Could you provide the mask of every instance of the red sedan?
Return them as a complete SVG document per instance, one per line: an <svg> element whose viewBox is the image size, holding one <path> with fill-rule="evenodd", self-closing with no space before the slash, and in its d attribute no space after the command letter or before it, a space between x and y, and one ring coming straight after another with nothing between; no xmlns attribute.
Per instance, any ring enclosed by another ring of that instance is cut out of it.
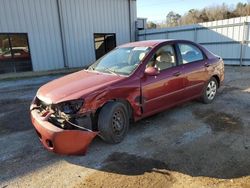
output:
<svg viewBox="0 0 250 188"><path fill-rule="evenodd" d="M120 46L98 60L87 69L74 73L53 81L41 87L33 101L30 109L32 121L40 140L47 149L62 154L83 154L94 137L98 135L105 141L111 143L118 143L122 141L126 135L128 130L130 121L137 121L146 117L170 108L184 102L199 98L205 103L210 103L214 100L218 88L224 79L224 64L221 58L213 54L198 44L189 41L179 40L156 40L154 41L144 41L131 43Z"/></svg>

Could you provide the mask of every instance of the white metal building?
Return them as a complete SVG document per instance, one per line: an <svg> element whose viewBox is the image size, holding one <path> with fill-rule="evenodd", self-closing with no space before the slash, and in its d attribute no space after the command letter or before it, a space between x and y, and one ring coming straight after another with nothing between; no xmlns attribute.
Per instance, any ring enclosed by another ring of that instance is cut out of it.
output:
<svg viewBox="0 0 250 188"><path fill-rule="evenodd" d="M195 42L199 43L207 48L214 53L220 56L224 59L225 64L234 65L250 65L250 15L245 17L240 17L228 19L209 22L201 23L193 25L189 25L176 27L155 29L147 29L138 31L138 40L166 39L182 39L191 40Z"/></svg>
<svg viewBox="0 0 250 188"><path fill-rule="evenodd" d="M135 40L136 3L136 0L0 0L0 73L25 71L28 70L38 71L60 69L66 67L83 67L88 65L93 62L97 58L112 49L117 45Z"/></svg>

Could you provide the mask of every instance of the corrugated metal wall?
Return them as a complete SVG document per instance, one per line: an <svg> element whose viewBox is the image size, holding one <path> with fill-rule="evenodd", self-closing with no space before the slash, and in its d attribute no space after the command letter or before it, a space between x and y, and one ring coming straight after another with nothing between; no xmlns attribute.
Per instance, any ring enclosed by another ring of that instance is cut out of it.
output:
<svg viewBox="0 0 250 188"><path fill-rule="evenodd" d="M162 39L182 39L191 40L195 42L199 43L203 45L211 51L220 56L224 58L225 64L229 64L240 65L238 64L246 65L250 65L250 16L246 17L242 17L210 22L202 23L194 25L185 26L169 28L157 29L145 30L139 31L138 40Z"/></svg>
<svg viewBox="0 0 250 188"><path fill-rule="evenodd" d="M130 41L129 13L129 9L128 0L76 0L72 1L66 0L61 0L63 24L65 35L66 49L69 67L75 67L84 66L96 60L95 59L94 38L93 33L116 33L116 37L117 45L119 45Z"/></svg>
<svg viewBox="0 0 250 188"><path fill-rule="evenodd" d="M59 9L61 12L61 16L63 32L61 38L58 9L56 0L0 0L0 33L28 33L31 54L33 67L34 71L58 69L63 68L65 61L70 67L78 67L85 66L91 63L95 60L94 40L93 33L116 33L117 46L130 41L130 27L132 30L132 40L135 32L134 23L136 19L136 1L131 1L131 18L132 22L130 26L129 17L129 4L128 0L59 0ZM64 63L62 38L63 38L65 49L65 56L66 58Z"/></svg>
<svg viewBox="0 0 250 188"><path fill-rule="evenodd" d="M56 0L0 0L0 33L28 33L31 56L34 70L47 70L54 69L63 68L63 64L62 47L59 28L58 13L56 7Z"/></svg>

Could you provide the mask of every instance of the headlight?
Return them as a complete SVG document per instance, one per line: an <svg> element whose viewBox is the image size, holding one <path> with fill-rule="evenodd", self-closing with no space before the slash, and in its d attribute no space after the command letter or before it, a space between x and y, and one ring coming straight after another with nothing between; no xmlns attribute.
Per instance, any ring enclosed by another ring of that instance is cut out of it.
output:
<svg viewBox="0 0 250 188"><path fill-rule="evenodd" d="M63 102L59 104L58 103L58 107L60 111L65 113L66 114L76 114L82 107L84 103L84 100L75 100L71 101Z"/></svg>

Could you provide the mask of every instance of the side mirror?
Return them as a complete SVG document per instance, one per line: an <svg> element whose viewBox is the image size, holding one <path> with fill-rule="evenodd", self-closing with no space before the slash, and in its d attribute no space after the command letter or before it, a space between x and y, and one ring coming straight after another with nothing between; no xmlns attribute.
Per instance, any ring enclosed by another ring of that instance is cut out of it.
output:
<svg viewBox="0 0 250 188"><path fill-rule="evenodd" d="M158 68L152 67L147 67L145 71L145 74L151 76L155 76L159 75L159 71Z"/></svg>

